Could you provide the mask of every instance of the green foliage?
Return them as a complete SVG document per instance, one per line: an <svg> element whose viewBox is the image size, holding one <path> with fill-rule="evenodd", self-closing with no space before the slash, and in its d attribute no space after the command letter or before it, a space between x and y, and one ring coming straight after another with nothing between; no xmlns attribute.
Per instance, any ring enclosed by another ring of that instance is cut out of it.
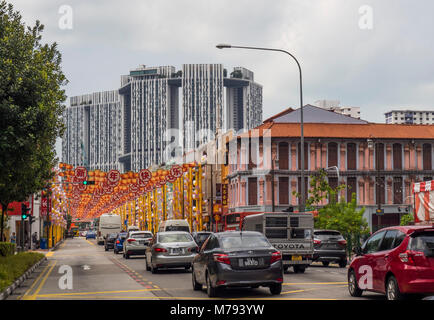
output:
<svg viewBox="0 0 434 320"><path fill-rule="evenodd" d="M18 253L18 254L6 257L0 257L0 292L4 290L36 263L42 259L44 255L39 253L33 252L26 252L22 253Z"/></svg>
<svg viewBox="0 0 434 320"><path fill-rule="evenodd" d="M41 44L42 33L44 26L37 20L34 27L29 27L25 25L19 12L13 10L12 5L0 0L0 151L0 201L4 214L9 203L16 201L23 201L30 195L42 189L52 177L52 169L57 161L55 157L55 146L56 138L61 136L64 130L61 117L64 109L65 93L61 86L66 85L67 81L61 69L61 55L57 48L57 44Z"/></svg>
<svg viewBox="0 0 434 320"><path fill-rule="evenodd" d="M414 224L414 213L411 213L404 215L401 217L400 224L402 226L410 225Z"/></svg>
<svg viewBox="0 0 434 320"><path fill-rule="evenodd" d="M4 242L0 242L0 256L6 257L7 256L14 255L15 251L16 245L15 243Z"/></svg>

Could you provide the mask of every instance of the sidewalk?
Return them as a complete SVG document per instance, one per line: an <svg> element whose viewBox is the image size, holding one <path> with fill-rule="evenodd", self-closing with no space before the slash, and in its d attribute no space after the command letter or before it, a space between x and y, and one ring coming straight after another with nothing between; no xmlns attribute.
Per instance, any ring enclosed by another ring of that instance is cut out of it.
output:
<svg viewBox="0 0 434 320"><path fill-rule="evenodd" d="M44 249L29 250L26 252L38 252L44 254L48 253L48 252L57 250L61 244L63 244L65 241L65 239L64 239L60 241L52 248Z"/></svg>

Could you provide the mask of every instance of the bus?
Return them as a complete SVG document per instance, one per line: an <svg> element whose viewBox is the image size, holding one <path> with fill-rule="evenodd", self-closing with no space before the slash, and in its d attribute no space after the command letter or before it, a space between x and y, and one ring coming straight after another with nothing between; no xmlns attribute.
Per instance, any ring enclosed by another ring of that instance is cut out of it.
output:
<svg viewBox="0 0 434 320"><path fill-rule="evenodd" d="M222 223L223 231L238 230L240 230L242 221L246 216L254 214L263 213L261 212L227 212L229 213L224 213L222 216Z"/></svg>

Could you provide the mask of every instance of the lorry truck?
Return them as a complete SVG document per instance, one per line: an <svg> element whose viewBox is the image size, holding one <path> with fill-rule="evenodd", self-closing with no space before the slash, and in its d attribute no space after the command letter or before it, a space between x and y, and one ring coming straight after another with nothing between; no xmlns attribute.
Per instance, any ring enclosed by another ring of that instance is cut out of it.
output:
<svg viewBox="0 0 434 320"><path fill-rule="evenodd" d="M303 273L312 262L314 250L313 243L314 218L312 213L304 212L299 213L287 212L267 212L245 216L242 222L242 230L251 231L258 231L264 234L272 245L282 253L282 260L285 273L289 267L293 267L295 273Z"/></svg>

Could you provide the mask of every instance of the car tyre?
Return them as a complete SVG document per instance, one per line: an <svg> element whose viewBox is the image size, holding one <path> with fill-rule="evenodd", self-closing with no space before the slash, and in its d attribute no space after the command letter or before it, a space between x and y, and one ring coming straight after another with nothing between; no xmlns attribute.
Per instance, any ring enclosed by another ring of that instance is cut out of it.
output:
<svg viewBox="0 0 434 320"><path fill-rule="evenodd" d="M346 258L339 261L339 267L341 268L345 268L347 265L347 260Z"/></svg>
<svg viewBox="0 0 434 320"><path fill-rule="evenodd" d="M401 300L403 299L403 295L401 293L399 289L398 283L395 277L393 276L389 276L386 283L386 296L388 300Z"/></svg>
<svg viewBox="0 0 434 320"><path fill-rule="evenodd" d="M105 251L108 251L108 249L109 248L105 247Z"/></svg>
<svg viewBox="0 0 434 320"><path fill-rule="evenodd" d="M285 274L286 273L288 272L289 266L283 266L283 270Z"/></svg>
<svg viewBox="0 0 434 320"><path fill-rule="evenodd" d="M206 276L207 290L208 297L216 297L218 294L218 289L214 287L212 287L211 280L207 272Z"/></svg>
<svg viewBox="0 0 434 320"><path fill-rule="evenodd" d="M146 271L150 271L151 269L148 264L146 256L145 257L145 265Z"/></svg>
<svg viewBox="0 0 434 320"><path fill-rule="evenodd" d="M154 267L151 259L151 264L150 269L152 274L156 274L158 270L158 268Z"/></svg>
<svg viewBox="0 0 434 320"><path fill-rule="evenodd" d="M270 291L272 295L279 295L281 293L282 289L282 284L274 284L270 286Z"/></svg>
<svg viewBox="0 0 434 320"><path fill-rule="evenodd" d="M192 269L192 282L193 290L198 291L202 290L202 284L198 283L196 280L194 269Z"/></svg>
<svg viewBox="0 0 434 320"><path fill-rule="evenodd" d="M329 265L329 261L323 261L322 264L324 267L328 267Z"/></svg>
<svg viewBox="0 0 434 320"><path fill-rule="evenodd" d="M294 273L304 273L306 269L306 267L304 266L295 266L293 267L294 269Z"/></svg>
<svg viewBox="0 0 434 320"><path fill-rule="evenodd" d="M348 279L348 289L351 296L356 297L361 297L363 290L360 289L358 285L356 276L354 270L352 270L349 272Z"/></svg>

